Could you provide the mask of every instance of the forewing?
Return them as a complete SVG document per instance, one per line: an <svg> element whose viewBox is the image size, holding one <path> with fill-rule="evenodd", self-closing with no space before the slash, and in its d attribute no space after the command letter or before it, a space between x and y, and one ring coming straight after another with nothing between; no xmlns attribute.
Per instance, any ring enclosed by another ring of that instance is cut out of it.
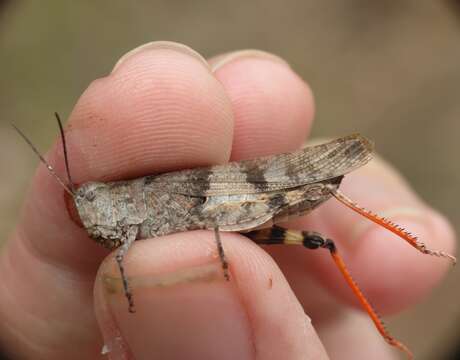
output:
<svg viewBox="0 0 460 360"><path fill-rule="evenodd" d="M329 179L346 174L366 164L372 157L373 146L367 139L358 134L354 134L319 145L307 147L296 152L288 153L214 166L167 173L160 175L147 177L146 182L160 186L166 191L192 196L205 196L260 193L292 188L307 184Z"/></svg>

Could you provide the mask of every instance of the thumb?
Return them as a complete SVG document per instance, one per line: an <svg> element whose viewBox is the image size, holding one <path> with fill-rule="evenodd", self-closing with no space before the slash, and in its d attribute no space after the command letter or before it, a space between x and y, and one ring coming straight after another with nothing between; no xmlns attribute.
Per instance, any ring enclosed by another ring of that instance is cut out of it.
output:
<svg viewBox="0 0 460 360"><path fill-rule="evenodd" d="M217 251L213 232L197 231L136 242L126 257L125 267L134 298L136 313L129 313L127 301L123 294L120 276L113 255L102 264L97 277L95 295L96 313L105 341L104 351L109 352L109 359L184 359L328 359L326 353L309 320L274 261L260 248L238 234L222 234L223 246L230 265L230 281L225 281Z"/></svg>

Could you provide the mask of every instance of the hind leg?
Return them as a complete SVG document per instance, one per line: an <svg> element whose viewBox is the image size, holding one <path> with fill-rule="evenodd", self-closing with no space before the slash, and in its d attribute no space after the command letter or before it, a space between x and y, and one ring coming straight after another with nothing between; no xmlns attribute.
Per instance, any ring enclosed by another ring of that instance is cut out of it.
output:
<svg viewBox="0 0 460 360"><path fill-rule="evenodd" d="M278 226L274 226L270 228L252 231L243 234L258 244L271 245L301 245L309 249L325 248L329 251L337 267L361 304L363 308L369 315L380 333L389 344L401 350L407 354L409 358L413 358L410 350L403 344L390 335L376 311L373 308L351 276L343 260L338 253L337 249L333 241L316 232L292 230L286 229Z"/></svg>

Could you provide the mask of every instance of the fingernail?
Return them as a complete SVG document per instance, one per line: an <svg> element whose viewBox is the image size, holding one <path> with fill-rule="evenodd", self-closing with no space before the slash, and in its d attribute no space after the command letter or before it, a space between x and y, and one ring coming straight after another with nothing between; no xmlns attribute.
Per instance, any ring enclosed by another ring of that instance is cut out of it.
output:
<svg viewBox="0 0 460 360"><path fill-rule="evenodd" d="M154 41L142 45L128 52L121 57L115 65L111 72L112 74L123 64L129 59L136 55L140 53L151 51L160 50L168 50L177 52L188 55L193 57L199 61L208 69L211 69L208 63L199 53L187 46L179 43L167 41Z"/></svg>
<svg viewBox="0 0 460 360"><path fill-rule="evenodd" d="M252 49L247 49L224 54L215 58L211 62L211 71L215 72L224 66L230 63L246 58L258 59L267 60L279 63L284 65L290 67L286 61L279 57L273 54L264 51Z"/></svg>
<svg viewBox="0 0 460 360"><path fill-rule="evenodd" d="M161 274L146 274L132 276L129 280L134 298L136 313L129 313L127 302L122 290L121 279L111 272L102 276L107 309L112 319L111 323L116 325L124 346L120 346L120 339L106 339L106 347L112 359L122 358L117 353L121 351L135 358L144 358L154 354L157 359L170 359L192 358L201 359L252 359L251 332L246 312L238 296L235 278L225 282L220 263L212 263Z"/></svg>

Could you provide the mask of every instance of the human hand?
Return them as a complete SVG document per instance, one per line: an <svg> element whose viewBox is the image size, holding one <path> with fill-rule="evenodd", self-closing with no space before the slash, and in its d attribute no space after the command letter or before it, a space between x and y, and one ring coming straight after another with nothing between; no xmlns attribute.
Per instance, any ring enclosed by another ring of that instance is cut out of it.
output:
<svg viewBox="0 0 460 360"><path fill-rule="evenodd" d="M0 269L3 280L0 284L1 348L19 358L50 359L99 359L103 343L108 344L110 359L182 359L327 359L326 349L331 359L387 359L394 353L373 328L371 321L339 304L356 305L355 300L325 250L310 251L296 247L267 249L276 262L262 249L239 234L221 234L232 276L230 283L223 280L213 232L197 231L135 242L126 259L126 270L132 282L137 313L129 314L124 294L110 286L110 278L120 278L112 256L100 264L108 252L89 239L85 231L72 222L65 208L62 189L41 165L33 180L19 225L1 254ZM71 115L66 133L74 182L81 183L91 180L115 180L296 150L306 140L313 119L314 105L310 89L281 59L265 53L252 51L230 53L206 61L189 48L177 44L156 42L137 49L124 56L110 75L92 83L80 98ZM413 304L438 283L449 263L422 255L402 241L395 240L389 232L357 216L333 199L308 216L291 223L291 227L318 231L334 239L363 291L382 315L396 312ZM429 242L430 247L453 251L454 235L444 218L424 204L390 166L377 159L344 179L342 190L366 208L388 216ZM47 157L60 174L64 173L61 143L57 142ZM304 309L314 321L313 326L304 313Z"/></svg>

